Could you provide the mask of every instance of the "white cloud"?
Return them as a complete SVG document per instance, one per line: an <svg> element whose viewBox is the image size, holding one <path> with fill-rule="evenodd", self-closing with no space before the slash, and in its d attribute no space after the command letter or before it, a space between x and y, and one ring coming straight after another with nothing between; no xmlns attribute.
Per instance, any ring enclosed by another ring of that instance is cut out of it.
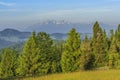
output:
<svg viewBox="0 0 120 80"><path fill-rule="evenodd" d="M3 2L0 1L0 5L7 6L12 6L16 3L11 3Z"/></svg>

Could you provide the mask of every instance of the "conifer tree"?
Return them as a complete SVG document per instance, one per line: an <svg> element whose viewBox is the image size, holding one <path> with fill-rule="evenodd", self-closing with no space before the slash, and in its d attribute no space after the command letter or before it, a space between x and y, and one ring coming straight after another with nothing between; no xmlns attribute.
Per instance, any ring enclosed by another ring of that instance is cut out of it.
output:
<svg viewBox="0 0 120 80"><path fill-rule="evenodd" d="M103 34L102 39L102 44L101 42L102 46L103 54L104 64L103 62L104 66L107 66L108 56L107 51L108 53L109 47L109 40L107 36L105 29L102 34Z"/></svg>
<svg viewBox="0 0 120 80"><path fill-rule="evenodd" d="M40 65L38 70L40 74L45 74L59 72L58 67L60 67L60 56L58 50L53 46L53 42L49 35L47 33L43 32L39 32L37 35L37 42L38 46L37 44L39 50L39 54L40 58L39 59L39 63Z"/></svg>
<svg viewBox="0 0 120 80"><path fill-rule="evenodd" d="M114 36L114 30L112 30L114 29L110 30L110 41L112 41Z"/></svg>
<svg viewBox="0 0 120 80"><path fill-rule="evenodd" d="M108 51L110 48L110 46L112 42L114 35L114 30L113 29L111 30L110 31L108 38Z"/></svg>
<svg viewBox="0 0 120 80"><path fill-rule="evenodd" d="M109 51L108 50L109 58L109 67L112 68L117 68L119 64L119 54L117 50L117 48L116 39L114 35Z"/></svg>
<svg viewBox="0 0 120 80"><path fill-rule="evenodd" d="M23 51L19 58L19 64L20 64L17 70L18 74L21 75L25 76L38 75L51 73L58 72L61 70L58 70L58 67L60 67L60 56L58 51L57 53L57 49L56 51L54 45L53 47L53 42L49 35L44 32L39 32L36 36L35 32L33 32L29 39L26 43L24 47Z"/></svg>
<svg viewBox="0 0 120 80"><path fill-rule="evenodd" d="M91 50L90 39L89 41L87 36L85 36L85 38L81 45L81 55L80 62L81 66L80 64L82 70L89 70L94 68L94 63L95 59L94 55Z"/></svg>
<svg viewBox="0 0 120 80"><path fill-rule="evenodd" d="M3 50L1 56L2 54L1 58L0 69L0 78L7 78L12 77L16 75L15 68L16 70L16 65L17 55L16 51L12 50L8 48L4 49Z"/></svg>
<svg viewBox="0 0 120 80"><path fill-rule="evenodd" d="M105 64L107 53L106 55L107 51L107 43L106 45L107 41L105 30L104 32L99 25L99 24L100 23L96 22L93 27L93 34L92 47L93 49L92 50L95 56L95 62L96 66L100 67L98 66L104 66Z"/></svg>
<svg viewBox="0 0 120 80"><path fill-rule="evenodd" d="M112 68L120 68L120 25L118 25L118 27L116 31L115 30L115 34L114 32L113 35L111 37L111 43L109 51L109 67Z"/></svg>
<svg viewBox="0 0 120 80"><path fill-rule="evenodd" d="M78 70L80 67L80 58L81 54L80 47L81 42L79 32L78 34L74 28L68 33L68 39L66 40L66 44L65 42L63 49L64 48L62 55L61 63L62 67L62 71L65 72L70 72Z"/></svg>
<svg viewBox="0 0 120 80"><path fill-rule="evenodd" d="M60 59L61 61L61 53L59 47L58 48L55 44L53 47L52 45L52 49L51 52L52 50L51 59L48 61L52 61L50 62L50 66L49 73L55 73L63 71L61 69Z"/></svg>
<svg viewBox="0 0 120 80"><path fill-rule="evenodd" d="M39 66L39 58L40 58L38 54L38 50L36 42L36 35L34 31L32 34L25 44L23 51L20 55L18 61L19 65L17 71L18 74L24 76L29 76L33 75L37 73L37 70Z"/></svg>
<svg viewBox="0 0 120 80"><path fill-rule="evenodd" d="M116 43L118 47L118 49L117 49L120 54L120 24L119 24L117 29L116 32Z"/></svg>
<svg viewBox="0 0 120 80"><path fill-rule="evenodd" d="M50 70L50 62L51 64L50 58L52 57L51 53L52 55L51 48L52 50L52 45L53 43L49 35L44 32L39 32L37 35L37 42L38 46L37 44L39 51L40 52L38 52L40 56L39 63L40 65L38 70L39 72L39 74L48 74Z"/></svg>

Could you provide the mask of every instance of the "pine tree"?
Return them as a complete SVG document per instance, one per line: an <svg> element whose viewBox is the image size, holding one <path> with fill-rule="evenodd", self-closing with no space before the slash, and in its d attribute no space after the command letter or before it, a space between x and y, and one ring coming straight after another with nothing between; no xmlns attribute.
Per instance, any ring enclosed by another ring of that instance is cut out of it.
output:
<svg viewBox="0 0 120 80"><path fill-rule="evenodd" d="M105 66L106 59L107 53L106 55L107 51L107 47L108 49L106 42L107 44L107 40L105 31L103 31L99 25L99 24L100 23L96 22L93 27L93 34L92 47L93 49L92 50L95 56L95 62L96 66L99 66L97 67L101 66Z"/></svg>
<svg viewBox="0 0 120 80"><path fill-rule="evenodd" d="M109 67L112 68L117 68L119 63L118 64L119 60L119 53L117 52L117 48L116 39L114 35L109 51L108 50L109 58Z"/></svg>
<svg viewBox="0 0 120 80"><path fill-rule="evenodd" d="M38 70L40 74L46 74L50 73L59 72L58 68L60 65L60 58L59 53L53 45L53 42L49 35L44 32L41 32L37 34L37 41L39 52L40 57L39 61L40 67L39 65L39 70Z"/></svg>
<svg viewBox="0 0 120 80"><path fill-rule="evenodd" d="M16 70L16 65L17 55L16 51L12 50L8 48L4 49L3 49L1 58L0 69L0 78L7 78L12 77L16 75L15 68Z"/></svg>
<svg viewBox="0 0 120 80"><path fill-rule="evenodd" d="M105 29L102 34L103 34L102 39L102 44L101 42L102 46L103 54L104 61L103 65L104 63L104 66L107 66L108 58L108 54L107 53L109 49L109 40L107 36Z"/></svg>
<svg viewBox="0 0 120 80"><path fill-rule="evenodd" d="M17 72L18 74L24 76L22 75L26 76L30 76L33 75L37 73L37 70L39 66L39 57L40 59L38 52L38 50L36 42L36 35L34 31L32 34L25 44L23 51L20 55L18 60L19 66L17 70Z"/></svg>
<svg viewBox="0 0 120 80"><path fill-rule="evenodd" d="M110 46L112 42L114 35L114 30L113 29L111 30L110 31L108 38L108 51L110 48Z"/></svg>
<svg viewBox="0 0 120 80"><path fill-rule="evenodd" d="M120 68L120 25L118 25L118 27L116 31L115 30L115 34L114 32L113 35L111 37L111 45L109 51L109 64L110 68Z"/></svg>
<svg viewBox="0 0 120 80"><path fill-rule="evenodd" d="M118 41L116 41L118 48L119 49L117 49L120 54L120 24L119 24L117 29L116 32L116 40Z"/></svg>
<svg viewBox="0 0 120 80"><path fill-rule="evenodd" d="M80 47L81 42L79 32L78 34L74 28L68 33L68 39L66 40L66 44L65 42L63 49L64 48L62 55L61 63L62 67L62 71L65 72L70 72L78 70L80 67L80 54L81 56Z"/></svg>
<svg viewBox="0 0 120 80"><path fill-rule="evenodd" d="M58 67L60 67L60 57L59 52L57 52L56 48L53 46L53 42L49 35L44 32L39 32L36 36L35 32L33 32L29 39L26 43L24 47L23 51L19 58L19 64L20 64L17 70L18 74L21 75L25 76L38 75L52 73L58 72L61 70L58 70Z"/></svg>
<svg viewBox="0 0 120 80"><path fill-rule="evenodd" d="M114 30L112 30L114 29L110 30L110 35L109 38L110 36L110 41L112 41L114 36Z"/></svg>
<svg viewBox="0 0 120 80"><path fill-rule="evenodd" d="M81 55L82 53L80 60L80 64L82 65L80 65L82 70L89 70L94 68L94 63L95 59L94 55L91 50L90 39L89 41L87 36L85 36L85 38L81 45Z"/></svg>
<svg viewBox="0 0 120 80"><path fill-rule="evenodd" d="M97 38L99 34L100 36L101 33L101 29L99 24L97 20L93 26L93 38Z"/></svg>
<svg viewBox="0 0 120 80"><path fill-rule="evenodd" d="M50 66L49 73L54 73L61 72L61 66L60 62L61 58L61 53L59 47L58 48L55 44L52 48L52 50L51 59L48 61L52 61L50 62Z"/></svg>

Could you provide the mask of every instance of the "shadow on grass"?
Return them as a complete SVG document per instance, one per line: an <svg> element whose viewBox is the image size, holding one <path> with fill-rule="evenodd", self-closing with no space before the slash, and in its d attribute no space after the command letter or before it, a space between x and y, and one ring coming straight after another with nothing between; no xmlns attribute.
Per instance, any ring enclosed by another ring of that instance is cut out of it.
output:
<svg viewBox="0 0 120 80"><path fill-rule="evenodd" d="M41 76L45 76L46 74L43 75L32 75L32 76L15 76L16 77L0 78L0 80L22 80L26 78L31 78L32 77L32 78L41 77ZM49 75L47 74L47 75Z"/></svg>

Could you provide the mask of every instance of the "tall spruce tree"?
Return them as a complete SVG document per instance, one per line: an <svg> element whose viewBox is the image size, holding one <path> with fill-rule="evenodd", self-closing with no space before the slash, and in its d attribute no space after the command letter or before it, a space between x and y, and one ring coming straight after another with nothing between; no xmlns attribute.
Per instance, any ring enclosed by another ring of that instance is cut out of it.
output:
<svg viewBox="0 0 120 80"><path fill-rule="evenodd" d="M108 51L110 48L110 46L112 42L114 35L114 30L113 29L111 30L110 31L108 38Z"/></svg>
<svg viewBox="0 0 120 80"><path fill-rule="evenodd" d="M51 54L53 53L51 51L53 42L52 41L48 34L47 34L44 32L39 32L37 35L37 42L38 46L37 44L39 51L40 58L39 61L40 65L38 70L39 72L39 74L45 74L49 73L50 69L50 62L51 64L50 58L53 56Z"/></svg>
<svg viewBox="0 0 120 80"><path fill-rule="evenodd" d="M78 70L80 67L80 58L81 54L80 47L81 42L79 33L76 32L76 29L72 28L74 29L70 30L70 32L68 34L68 39L66 40L66 44L65 42L63 49L64 48L62 55L61 63L62 67L62 71L65 72L70 72Z"/></svg>
<svg viewBox="0 0 120 80"><path fill-rule="evenodd" d="M53 46L52 47L52 51L51 49L52 52L51 57L49 61L50 61L50 66L49 73L55 73L63 71L61 69L60 59L61 61L61 53L60 48L55 45Z"/></svg>
<svg viewBox="0 0 120 80"><path fill-rule="evenodd" d="M117 49L120 55L120 24L119 24L117 29L116 32L116 41L118 48Z"/></svg>
<svg viewBox="0 0 120 80"><path fill-rule="evenodd" d="M3 49L1 58L0 69L0 78L7 78L12 77L16 75L15 68L16 70L16 65L17 55L16 51L12 50L8 48L4 49Z"/></svg>
<svg viewBox="0 0 120 80"><path fill-rule="evenodd" d="M111 37L111 43L109 51L109 64L110 68L120 68L120 25L119 23L117 30L116 30L114 34L113 32L113 35Z"/></svg>
<svg viewBox="0 0 120 80"><path fill-rule="evenodd" d="M110 48L108 52L109 56L109 67L112 68L117 68L118 67L120 63L119 62L119 54L117 50L117 48L116 39L114 35L112 42L110 46Z"/></svg>
<svg viewBox="0 0 120 80"><path fill-rule="evenodd" d="M91 43L87 36L85 36L85 38L81 45L81 55L80 62L81 66L80 64L82 70L89 70L94 68L94 64L95 58L93 53L92 52L90 43Z"/></svg>
<svg viewBox="0 0 120 80"><path fill-rule="evenodd" d="M40 55L39 57L38 50L36 40L36 34L34 31L32 34L25 44L23 51L20 55L18 61L19 65L17 71L18 75L26 76L30 76L36 74L39 66L39 61Z"/></svg>
<svg viewBox="0 0 120 80"><path fill-rule="evenodd" d="M39 54L40 58L39 59L39 63L40 65L38 70L40 74L45 74L57 72L60 71L58 69L60 65L60 56L58 51L55 47L54 45L53 47L53 42L49 35L47 33L43 32L39 32L37 35L37 42L38 46L37 44L39 50Z"/></svg>
<svg viewBox="0 0 120 80"><path fill-rule="evenodd" d="M106 59L107 53L106 55L107 51L106 52L107 48L106 50L107 46L106 48L107 45L107 43L106 45L107 41L105 30L104 32L99 25L99 24L100 23L96 22L93 27L93 37L92 44L93 52L95 56L95 62L96 66L100 67L101 66L105 66Z"/></svg>
<svg viewBox="0 0 120 80"><path fill-rule="evenodd" d="M59 52L55 47L54 45L53 47L53 42L49 35L44 32L39 32L36 36L35 32L33 32L29 39L26 43L24 47L23 51L19 58L19 64L20 64L17 70L18 74L20 75L29 76L34 75L38 75L52 73L58 72L61 70L57 68L61 67L60 66L60 57Z"/></svg>

